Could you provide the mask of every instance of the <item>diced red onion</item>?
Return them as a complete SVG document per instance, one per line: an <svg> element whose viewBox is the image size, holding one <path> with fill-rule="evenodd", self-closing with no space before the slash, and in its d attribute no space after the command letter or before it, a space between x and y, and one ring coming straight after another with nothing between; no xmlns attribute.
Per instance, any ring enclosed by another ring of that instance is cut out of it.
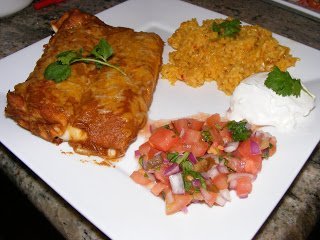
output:
<svg viewBox="0 0 320 240"><path fill-rule="evenodd" d="M228 175L228 182L230 183L234 180L236 180L241 177L249 177L253 182L256 178L256 176L252 174L246 173L232 173Z"/></svg>
<svg viewBox="0 0 320 240"><path fill-rule="evenodd" d="M169 180L171 185L172 191L175 194L184 194L185 192L183 178L181 173L177 173L169 176Z"/></svg>
<svg viewBox="0 0 320 240"><path fill-rule="evenodd" d="M228 168L224 165L219 164L217 167L218 171L221 173L229 173L229 172Z"/></svg>
<svg viewBox="0 0 320 240"><path fill-rule="evenodd" d="M150 134L151 132L152 134L154 130L154 126L150 124L149 127Z"/></svg>
<svg viewBox="0 0 320 240"><path fill-rule="evenodd" d="M196 158L192 152L191 151L188 157L189 161L194 164L196 164L198 162Z"/></svg>
<svg viewBox="0 0 320 240"><path fill-rule="evenodd" d="M211 198L211 196L207 190L202 188L200 188L200 190L201 194L206 202L209 202Z"/></svg>
<svg viewBox="0 0 320 240"><path fill-rule="evenodd" d="M240 198L247 198L248 196L248 194L246 193L245 194L241 194L237 196Z"/></svg>
<svg viewBox="0 0 320 240"><path fill-rule="evenodd" d="M166 164L170 163L170 162L165 156L163 159L163 163Z"/></svg>
<svg viewBox="0 0 320 240"><path fill-rule="evenodd" d="M260 148L258 144L259 143L254 142L256 141L250 140L250 148L251 154L255 155L260 154L261 154Z"/></svg>
<svg viewBox="0 0 320 240"><path fill-rule="evenodd" d="M212 179L208 178L209 179L205 179L206 186L207 185L211 185L212 183Z"/></svg>
<svg viewBox="0 0 320 240"><path fill-rule="evenodd" d="M154 156L154 157L159 155L163 152L161 151L159 151L155 153Z"/></svg>
<svg viewBox="0 0 320 240"><path fill-rule="evenodd" d="M136 150L134 153L136 158L140 157L141 155L141 154L139 150Z"/></svg>
<svg viewBox="0 0 320 240"><path fill-rule="evenodd" d="M254 136L258 137L263 136L263 132L259 131L255 131L253 135Z"/></svg>
<svg viewBox="0 0 320 240"><path fill-rule="evenodd" d="M188 213L188 209L187 206L183 208L182 207L181 211L186 214Z"/></svg>
<svg viewBox="0 0 320 240"><path fill-rule="evenodd" d="M211 169L206 172L201 173L202 176L207 179L210 178L212 179L218 175L219 175L219 172L216 166L213 166Z"/></svg>
<svg viewBox="0 0 320 240"><path fill-rule="evenodd" d="M254 136L259 137L266 138L270 138L271 136L271 134L267 132L259 131L255 131Z"/></svg>
<svg viewBox="0 0 320 240"><path fill-rule="evenodd" d="M229 144L228 142L224 148L224 151L228 153L230 153L234 151L238 148L239 144L239 142L229 142Z"/></svg>
<svg viewBox="0 0 320 240"><path fill-rule="evenodd" d="M156 171L155 169L150 169L146 170L147 172L154 175Z"/></svg>
<svg viewBox="0 0 320 240"><path fill-rule="evenodd" d="M201 183L199 179L196 179L192 180L192 185L197 188L199 188L201 185Z"/></svg>
<svg viewBox="0 0 320 240"><path fill-rule="evenodd" d="M164 174L165 176L169 176L173 174L175 174L181 171L180 170L179 164L175 163L173 163L164 171Z"/></svg>
<svg viewBox="0 0 320 240"><path fill-rule="evenodd" d="M224 190L220 190L219 194L227 201L231 201L230 192L228 189L222 189Z"/></svg>
<svg viewBox="0 0 320 240"><path fill-rule="evenodd" d="M219 205L223 207L226 203L226 201L221 195L220 197L220 193L217 197L215 202Z"/></svg>

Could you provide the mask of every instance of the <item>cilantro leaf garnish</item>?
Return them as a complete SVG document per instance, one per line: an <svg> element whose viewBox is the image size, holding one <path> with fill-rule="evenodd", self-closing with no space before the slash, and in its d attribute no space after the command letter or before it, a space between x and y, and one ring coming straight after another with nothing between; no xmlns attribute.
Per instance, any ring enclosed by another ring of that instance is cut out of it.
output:
<svg viewBox="0 0 320 240"><path fill-rule="evenodd" d="M268 75L268 76L264 83L266 87L271 89L277 94L283 96L289 96L294 95L292 96L299 97L302 90L306 91L305 90L302 86L300 79L296 79L292 78L288 71L283 72L276 66Z"/></svg>
<svg viewBox="0 0 320 240"><path fill-rule="evenodd" d="M176 163L180 164L184 161L187 160L188 157L190 153L188 152L184 152L183 155L179 156L175 161Z"/></svg>
<svg viewBox="0 0 320 240"><path fill-rule="evenodd" d="M202 130L201 133L202 139L206 142L212 142L212 136L209 130Z"/></svg>
<svg viewBox="0 0 320 240"><path fill-rule="evenodd" d="M113 68L118 71L124 75L126 75L120 68L108 62L108 58L112 56L113 52L112 48L105 39L100 39L99 43L94 47L89 56L84 57L82 54L82 48L78 51L73 50L65 51L60 53L56 56L57 60L56 62L49 64L45 70L44 75L46 79L55 81L57 83L61 82L67 79L71 74L71 69L70 65L76 62L82 62L87 63L91 62L95 63L97 68L99 69L103 66L107 66Z"/></svg>
<svg viewBox="0 0 320 240"><path fill-rule="evenodd" d="M179 156L179 153L177 152L171 152L167 153L167 159L172 162L175 162Z"/></svg>
<svg viewBox="0 0 320 240"><path fill-rule="evenodd" d="M231 133L232 137L234 141L243 141L249 138L251 134L251 130L246 127L247 122L248 121L244 120L237 122L233 120L231 121L229 121L227 125L228 128Z"/></svg>
<svg viewBox="0 0 320 240"><path fill-rule="evenodd" d="M113 50L109 43L104 39L101 39L99 43L94 48L91 52L91 54L95 56L96 58L106 62L108 58L112 56L113 52Z"/></svg>
<svg viewBox="0 0 320 240"><path fill-rule="evenodd" d="M44 73L45 78L48 79L53 80L57 83L61 82L68 78L71 74L71 69L69 65L64 65L58 62L54 62L54 63L49 64Z"/></svg>
<svg viewBox="0 0 320 240"><path fill-rule="evenodd" d="M56 57L60 63L64 65L68 65L72 63L73 61L82 57L82 50L77 51L71 50L70 51L66 51L59 53Z"/></svg>
<svg viewBox="0 0 320 240"><path fill-rule="evenodd" d="M189 180L189 176L190 177L193 179L198 179L202 188L205 189L207 188L205 180L202 175L198 172L194 171L191 169L183 169L182 173L184 184L185 191L190 192L195 191L199 191L199 189L197 189L193 186L192 181Z"/></svg>
<svg viewBox="0 0 320 240"><path fill-rule="evenodd" d="M240 31L241 27L241 23L238 19L234 19L232 20L226 20L219 24L218 24L214 22L212 24L212 29L215 33L216 31L220 37L235 37Z"/></svg>
<svg viewBox="0 0 320 240"><path fill-rule="evenodd" d="M202 175L198 172L194 170L193 164L188 160L189 152L185 152L181 155L178 153L170 153L170 152L166 154L169 161L177 163L181 167L183 180L184 182L184 187L187 192L198 191L200 191L193 186L192 181L192 180L197 179L200 181L200 184L202 188L206 189L206 184L205 180Z"/></svg>
<svg viewBox="0 0 320 240"><path fill-rule="evenodd" d="M193 169L193 164L189 161L183 161L180 165L183 171L189 171Z"/></svg>

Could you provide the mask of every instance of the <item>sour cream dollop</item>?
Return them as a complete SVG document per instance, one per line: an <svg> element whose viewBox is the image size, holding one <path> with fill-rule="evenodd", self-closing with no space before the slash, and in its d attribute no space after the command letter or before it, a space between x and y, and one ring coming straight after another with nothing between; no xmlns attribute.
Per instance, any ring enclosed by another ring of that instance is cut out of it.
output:
<svg viewBox="0 0 320 240"><path fill-rule="evenodd" d="M266 87L264 83L269 73L258 73L242 81L235 90L231 97L230 108L226 114L229 119L239 121L245 118L249 123L257 125L269 125L274 126L280 130L285 131L293 129L299 121L303 120L312 110L315 106L315 98L312 94L308 95L305 91L301 91L300 97L290 96L285 97L278 95L272 90Z"/></svg>

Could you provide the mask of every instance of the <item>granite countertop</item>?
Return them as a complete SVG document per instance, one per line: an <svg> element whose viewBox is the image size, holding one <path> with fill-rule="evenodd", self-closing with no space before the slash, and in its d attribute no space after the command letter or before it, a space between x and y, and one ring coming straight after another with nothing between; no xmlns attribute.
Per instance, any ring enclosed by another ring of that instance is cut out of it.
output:
<svg viewBox="0 0 320 240"><path fill-rule="evenodd" d="M320 144L318 144L302 170L276 208L256 235L254 239L306 239L319 218L320 208ZM67 239L107 239L104 235L67 203L7 149L0 143L0 170L6 174L15 184ZM251 24L258 24L274 32L305 44L316 49L320 49L320 21L277 5L270 1L249 0L245 1L223 0L188 0L186 1L226 15L234 17ZM0 58L7 56L51 34L49 21L61 16L63 12L76 7L93 14L97 13L124 1L118 0L93 0L89 1L81 0L68 0L63 3L36 11L30 6L12 16L0 19Z"/></svg>

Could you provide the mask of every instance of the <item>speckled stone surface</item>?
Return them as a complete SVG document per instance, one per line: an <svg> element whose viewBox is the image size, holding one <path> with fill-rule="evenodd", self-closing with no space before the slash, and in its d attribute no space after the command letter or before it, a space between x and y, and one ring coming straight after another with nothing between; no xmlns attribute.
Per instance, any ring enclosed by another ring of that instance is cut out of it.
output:
<svg viewBox="0 0 320 240"><path fill-rule="evenodd" d="M301 171L283 198L256 235L254 239L306 239L319 218L320 214L320 143L316 148ZM69 205L8 150L0 143L0 170L5 173L30 200L67 239L107 239L107 236L103 234ZM188 0L186 1L226 15L234 17L251 24L258 24L274 32L305 44L316 49L320 49L320 21L296 12L279 6L269 1L249 0L245 1L223 0ZM67 0L66 2L37 11L30 6L14 15L0 19L0 59L53 33L49 29L49 21L58 17L64 12L72 8L79 8L90 13L95 14L124 1L116 0L107 1L103 0Z"/></svg>

